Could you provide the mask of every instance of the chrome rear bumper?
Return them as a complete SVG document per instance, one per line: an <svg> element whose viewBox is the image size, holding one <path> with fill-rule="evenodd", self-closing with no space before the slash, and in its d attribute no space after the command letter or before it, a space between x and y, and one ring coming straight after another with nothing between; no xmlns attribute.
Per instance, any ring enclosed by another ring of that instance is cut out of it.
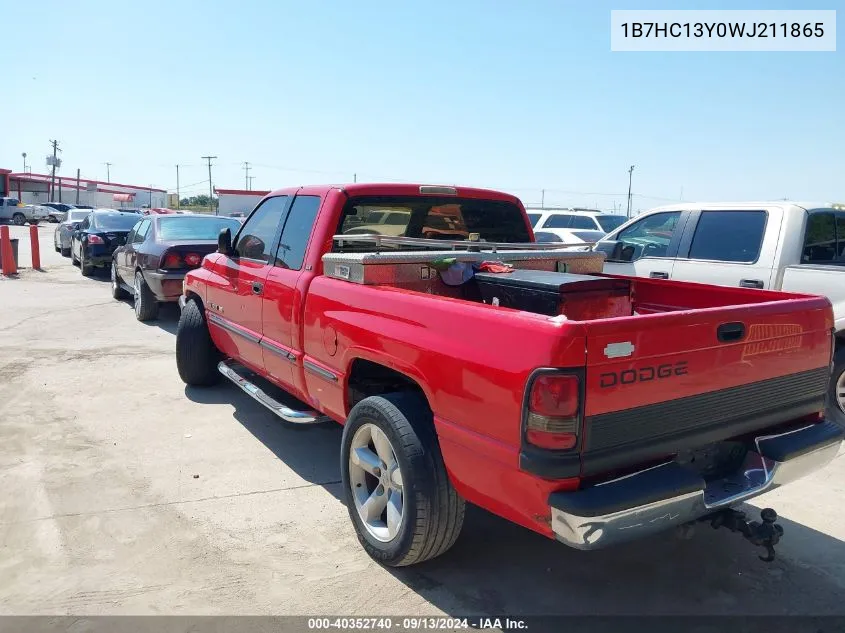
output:
<svg viewBox="0 0 845 633"><path fill-rule="evenodd" d="M586 550L597 549L640 538L695 520L752 498L801 478L825 466L837 455L843 440L843 430L831 422L823 422L776 435L760 436L755 439L756 450L749 451L742 467L734 474L723 479L706 482L695 473L674 462L664 464L575 492L551 494L550 500L553 532L558 540L574 548Z"/></svg>

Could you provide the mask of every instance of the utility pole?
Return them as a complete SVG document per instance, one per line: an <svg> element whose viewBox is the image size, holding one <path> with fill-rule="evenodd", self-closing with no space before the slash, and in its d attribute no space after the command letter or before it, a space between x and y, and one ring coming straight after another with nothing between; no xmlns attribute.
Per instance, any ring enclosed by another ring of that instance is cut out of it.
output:
<svg viewBox="0 0 845 633"><path fill-rule="evenodd" d="M179 166L177 163L176 168L176 183L177 201L176 208L179 209L181 200L180 191L180 183Z"/></svg>
<svg viewBox="0 0 845 633"><path fill-rule="evenodd" d="M248 177L249 181L249 185L248 189L251 190L252 190L252 181L253 181L255 177L254 176L250 176Z"/></svg>
<svg viewBox="0 0 845 633"><path fill-rule="evenodd" d="M354 173L353 176L353 183L357 183L357 173Z"/></svg>
<svg viewBox="0 0 845 633"><path fill-rule="evenodd" d="M215 156L203 156L202 158L207 161L208 165L209 181L209 206L210 214L213 210L213 199L212 176L211 169L212 165L211 160L218 158Z"/></svg>
<svg viewBox="0 0 845 633"><path fill-rule="evenodd" d="M544 208L544 203L545 191L543 188L541 191L541 208Z"/></svg>
<svg viewBox="0 0 845 633"><path fill-rule="evenodd" d="M107 182L111 183L110 182L110 166L113 164L109 162L105 162L104 164L107 168Z"/></svg>
<svg viewBox="0 0 845 633"><path fill-rule="evenodd" d="M250 165L248 161L247 161L243 163L243 168L245 171L245 187L248 191L250 189L249 184L250 179L249 176Z"/></svg>
<svg viewBox="0 0 845 633"><path fill-rule="evenodd" d="M76 184L76 204L78 205L80 201L80 170L78 167L77 171Z"/></svg>
<svg viewBox="0 0 845 633"><path fill-rule="evenodd" d="M152 184L150 184L149 187L149 208L152 208Z"/></svg>
<svg viewBox="0 0 845 633"><path fill-rule="evenodd" d="M50 202L54 201L55 189L55 175L57 163L57 152L61 151L58 146L58 140L50 140L53 149L52 160L51 184L50 195Z"/></svg>
<svg viewBox="0 0 845 633"><path fill-rule="evenodd" d="M635 165L631 165L628 171L629 175L629 184L627 204L627 212L626 217L629 218L631 217L632 203L632 190L631 192L632 184L632 173L635 169Z"/></svg>

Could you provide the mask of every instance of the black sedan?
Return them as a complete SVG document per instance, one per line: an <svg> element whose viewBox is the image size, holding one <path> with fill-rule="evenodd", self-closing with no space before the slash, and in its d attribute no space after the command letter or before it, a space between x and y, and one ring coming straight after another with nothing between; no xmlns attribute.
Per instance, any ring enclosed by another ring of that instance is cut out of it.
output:
<svg viewBox="0 0 845 633"><path fill-rule="evenodd" d="M196 214L168 215L151 214L135 224L125 244L115 250L111 264L112 295L115 299L133 296L136 318L141 321L156 319L160 302L176 302L181 294L184 277L189 270L199 267L205 255L216 250L218 237L222 229L229 228L234 235L242 224L237 219L225 217Z"/></svg>
<svg viewBox="0 0 845 633"><path fill-rule="evenodd" d="M108 209L106 210L95 210L89 213L82 222L77 230L73 232L71 242L71 259L74 264L79 264L82 275L90 276L96 267L106 267L110 265L112 260L112 255L116 248L124 244L127 236L131 229L138 221L138 215Z"/></svg>

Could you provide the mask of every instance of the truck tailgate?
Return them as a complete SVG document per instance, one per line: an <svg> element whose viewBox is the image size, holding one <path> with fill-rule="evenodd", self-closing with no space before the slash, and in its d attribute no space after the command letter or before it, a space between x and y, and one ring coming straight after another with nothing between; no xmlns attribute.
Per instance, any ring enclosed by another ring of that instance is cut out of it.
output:
<svg viewBox="0 0 845 633"><path fill-rule="evenodd" d="M823 409L830 371L832 322L829 302L822 297L800 297L743 305L675 311L587 322L587 360L582 452L582 473L588 475L609 472L806 416Z"/></svg>

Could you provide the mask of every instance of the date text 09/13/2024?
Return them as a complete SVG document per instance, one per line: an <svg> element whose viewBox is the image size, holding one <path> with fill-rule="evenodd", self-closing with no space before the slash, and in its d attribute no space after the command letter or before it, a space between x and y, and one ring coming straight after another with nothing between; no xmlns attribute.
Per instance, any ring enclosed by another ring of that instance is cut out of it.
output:
<svg viewBox="0 0 845 633"><path fill-rule="evenodd" d="M307 624L308 630L370 630L377 631L442 630L482 629L507 630L523 630L528 628L526 623L523 619L504 617L475 617L471 618L457 617L404 617L395 619L390 617L318 617L308 619Z"/></svg>

